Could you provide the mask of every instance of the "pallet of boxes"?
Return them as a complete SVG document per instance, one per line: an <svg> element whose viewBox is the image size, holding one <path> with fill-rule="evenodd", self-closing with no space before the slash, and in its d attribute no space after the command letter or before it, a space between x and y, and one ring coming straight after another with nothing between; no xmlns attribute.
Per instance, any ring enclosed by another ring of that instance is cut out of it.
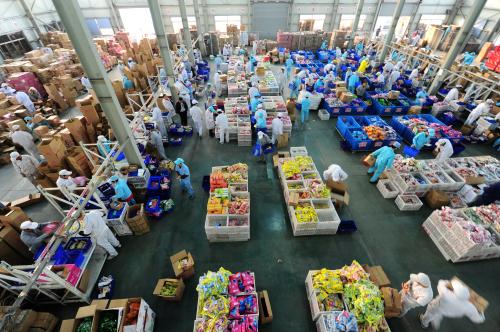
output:
<svg viewBox="0 0 500 332"><path fill-rule="evenodd" d="M50 313L44 312L38 312L31 310L15 310L11 307L3 306L0 309L0 325L4 319L5 321L3 327L3 331L30 332L50 332L54 331L59 321L57 317Z"/></svg>
<svg viewBox="0 0 500 332"><path fill-rule="evenodd" d="M124 299L100 299L92 301L90 305L80 307L77 312L74 319L63 320L59 332L90 331L102 331L105 329L108 331L123 331L146 332L153 331L156 314L143 298L126 298Z"/></svg>

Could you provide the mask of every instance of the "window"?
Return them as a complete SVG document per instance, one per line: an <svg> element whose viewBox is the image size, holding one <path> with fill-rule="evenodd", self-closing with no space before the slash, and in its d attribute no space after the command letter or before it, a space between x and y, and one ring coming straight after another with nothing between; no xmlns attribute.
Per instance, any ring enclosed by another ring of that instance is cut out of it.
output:
<svg viewBox="0 0 500 332"><path fill-rule="evenodd" d="M44 24L44 27L46 31L65 31L64 27L61 21L53 21L47 24Z"/></svg>
<svg viewBox="0 0 500 332"><path fill-rule="evenodd" d="M181 17L171 17L171 20L173 27L175 33L179 33L182 29L183 28L182 19ZM190 27L196 27L196 18L193 16L187 16L189 28Z"/></svg>
<svg viewBox="0 0 500 332"><path fill-rule="evenodd" d="M352 30L352 27L354 23L355 17L355 15L341 15L340 25L339 29L342 30ZM364 24L366 20L366 15L360 15L360 20L359 18L358 26L356 30L363 30Z"/></svg>
<svg viewBox="0 0 500 332"><path fill-rule="evenodd" d="M388 32L392 24L392 16L378 16L375 26L375 31L373 32L373 36L377 36L381 37L387 35ZM399 38L403 36L407 29L410 20L410 16L401 16L398 21L395 31L395 38Z"/></svg>
<svg viewBox="0 0 500 332"><path fill-rule="evenodd" d="M112 28L110 19L108 18L87 18L86 21L87 26L89 30L93 36L104 36L108 35L109 36L114 34L114 32Z"/></svg>
<svg viewBox="0 0 500 332"><path fill-rule="evenodd" d="M0 35L0 54L4 59L15 58L25 55L23 54L32 50L32 48L25 37L24 33L21 31L17 32L3 35Z"/></svg>
<svg viewBox="0 0 500 332"><path fill-rule="evenodd" d="M240 28L241 24L241 16L235 16L214 16L215 23L215 27L216 31L226 33L227 31L227 26L230 25L234 25Z"/></svg>
<svg viewBox="0 0 500 332"><path fill-rule="evenodd" d="M119 8L119 12L125 29L124 30L128 32L133 39L138 39L144 36L155 36L155 32L149 8Z"/></svg>
<svg viewBox="0 0 500 332"><path fill-rule="evenodd" d="M302 31L311 31L322 30L323 28L326 15L300 15L299 22L299 30Z"/></svg>
<svg viewBox="0 0 500 332"><path fill-rule="evenodd" d="M419 24L428 25L441 25L444 21L446 17L446 15L422 15L420 21L418 22Z"/></svg>

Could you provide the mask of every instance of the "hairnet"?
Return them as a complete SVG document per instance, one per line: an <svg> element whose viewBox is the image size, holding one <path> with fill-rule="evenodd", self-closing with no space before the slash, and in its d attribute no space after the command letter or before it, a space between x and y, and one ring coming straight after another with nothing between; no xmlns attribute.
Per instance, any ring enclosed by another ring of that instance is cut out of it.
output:
<svg viewBox="0 0 500 332"><path fill-rule="evenodd" d="M429 277L424 273L419 273L417 274L411 274L410 276L410 280L414 282L416 282L422 285L422 286L429 287L431 286L431 283Z"/></svg>
<svg viewBox="0 0 500 332"><path fill-rule="evenodd" d="M461 282L457 280L452 280L451 283L453 288L453 292L454 292L458 299L463 300L468 300L470 294L468 288Z"/></svg>
<svg viewBox="0 0 500 332"><path fill-rule="evenodd" d="M10 153L10 157L11 159L15 159L21 155L16 151L15 151Z"/></svg>
<svg viewBox="0 0 500 332"><path fill-rule="evenodd" d="M184 161L182 158L181 158L177 158L174 163L176 164L174 165L178 165L185 162Z"/></svg>
<svg viewBox="0 0 500 332"><path fill-rule="evenodd" d="M37 228L39 224L37 222L33 222L28 220L29 221L25 221L20 225L20 229L24 230L29 229L33 230Z"/></svg>

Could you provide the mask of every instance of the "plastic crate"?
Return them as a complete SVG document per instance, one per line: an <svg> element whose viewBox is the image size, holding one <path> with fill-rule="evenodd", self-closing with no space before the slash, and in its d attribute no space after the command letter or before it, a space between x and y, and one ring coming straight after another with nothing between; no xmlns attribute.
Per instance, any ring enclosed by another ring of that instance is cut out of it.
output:
<svg viewBox="0 0 500 332"><path fill-rule="evenodd" d="M302 156L307 156L308 154L306 147L291 147L290 149L290 153L291 157Z"/></svg>
<svg viewBox="0 0 500 332"><path fill-rule="evenodd" d="M416 156L420 153L420 151L416 149L411 147L412 146L405 145L403 151L403 152L407 159L408 158L412 158Z"/></svg>
<svg viewBox="0 0 500 332"><path fill-rule="evenodd" d="M90 237L73 237L68 240L68 241L64 247L65 251L70 254L82 252L85 253L90 249L92 245L92 241ZM79 249L69 249L72 244L78 241L83 241L81 240L86 241L86 242L85 246Z"/></svg>
<svg viewBox="0 0 500 332"><path fill-rule="evenodd" d="M352 134L353 131L359 131L362 129L348 129L346 132L344 137L348 142L350 146L353 151L358 151L363 150L363 151L371 149L373 145L373 141L369 139L365 139L361 140L355 138Z"/></svg>
<svg viewBox="0 0 500 332"><path fill-rule="evenodd" d="M423 205L422 201L415 195L411 195L405 194L407 195L398 195L396 198L395 202L399 209L399 210L404 211L416 211L420 209ZM406 201L411 199L411 202Z"/></svg>
<svg viewBox="0 0 500 332"><path fill-rule="evenodd" d="M320 109L318 112L318 117L322 120L329 120L330 116L330 114L324 109Z"/></svg>
<svg viewBox="0 0 500 332"><path fill-rule="evenodd" d="M160 198L159 196L149 197L148 199L145 206L145 211L146 215L150 216L159 217L161 216L162 210L160 204ZM153 201L155 201L156 199L156 206L151 206Z"/></svg>
<svg viewBox="0 0 500 332"><path fill-rule="evenodd" d="M336 125L336 127L339 132L342 136L345 136L345 132L350 128L353 129L361 129L361 127L356 120L356 118L352 116L339 116Z"/></svg>
<svg viewBox="0 0 500 332"><path fill-rule="evenodd" d="M384 198L395 198L399 193L399 191L397 187L390 180L386 179L382 179L378 181L377 186L378 189Z"/></svg>

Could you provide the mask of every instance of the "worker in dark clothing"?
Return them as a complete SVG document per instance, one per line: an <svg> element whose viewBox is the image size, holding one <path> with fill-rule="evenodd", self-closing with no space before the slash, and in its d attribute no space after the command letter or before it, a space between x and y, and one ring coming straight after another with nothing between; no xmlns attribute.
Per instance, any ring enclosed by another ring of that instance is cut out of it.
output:
<svg viewBox="0 0 500 332"><path fill-rule="evenodd" d="M469 206L475 206L488 205L497 201L500 201L500 181L499 181L488 186L484 189L482 194L477 197L474 201L469 204Z"/></svg>

